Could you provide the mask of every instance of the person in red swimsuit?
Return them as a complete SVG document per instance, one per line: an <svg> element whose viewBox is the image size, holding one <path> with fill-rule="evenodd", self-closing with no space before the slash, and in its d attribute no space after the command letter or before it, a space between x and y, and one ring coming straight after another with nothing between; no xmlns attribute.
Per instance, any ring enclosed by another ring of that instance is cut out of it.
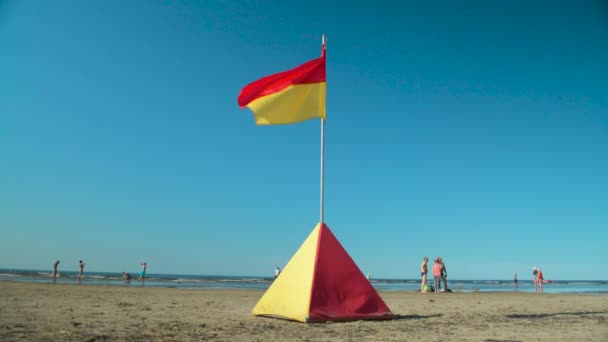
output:
<svg viewBox="0 0 608 342"><path fill-rule="evenodd" d="M544 279L543 274L540 268L538 268L537 277L536 284L537 282L537 292L543 292L543 281Z"/></svg>

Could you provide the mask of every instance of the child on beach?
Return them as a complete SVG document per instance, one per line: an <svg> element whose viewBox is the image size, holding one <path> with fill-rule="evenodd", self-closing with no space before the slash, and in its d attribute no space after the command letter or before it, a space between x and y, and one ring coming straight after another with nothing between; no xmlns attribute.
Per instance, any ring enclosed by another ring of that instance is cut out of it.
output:
<svg viewBox="0 0 608 342"><path fill-rule="evenodd" d="M424 292L425 290L425 286L427 281L428 267L428 257L424 257L421 266L421 279L422 277L421 284L421 292Z"/></svg>
<svg viewBox="0 0 608 342"><path fill-rule="evenodd" d="M439 289L441 281L441 266L440 259L438 258L434 260L434 263L432 269L434 279L434 283L435 293L439 293L440 291Z"/></svg>
<svg viewBox="0 0 608 342"><path fill-rule="evenodd" d="M123 272L122 274L122 278L126 281L124 282L130 283L132 278L133 277L129 274L131 273Z"/></svg>

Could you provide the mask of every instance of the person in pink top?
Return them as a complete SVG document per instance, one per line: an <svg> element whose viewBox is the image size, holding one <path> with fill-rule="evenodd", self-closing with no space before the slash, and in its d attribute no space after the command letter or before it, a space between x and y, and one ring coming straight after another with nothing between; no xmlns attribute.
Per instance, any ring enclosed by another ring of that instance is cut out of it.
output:
<svg viewBox="0 0 608 342"><path fill-rule="evenodd" d="M434 285L435 293L439 293L440 284L441 280L441 262L439 258L438 258L434 260L434 263L432 269L434 281Z"/></svg>

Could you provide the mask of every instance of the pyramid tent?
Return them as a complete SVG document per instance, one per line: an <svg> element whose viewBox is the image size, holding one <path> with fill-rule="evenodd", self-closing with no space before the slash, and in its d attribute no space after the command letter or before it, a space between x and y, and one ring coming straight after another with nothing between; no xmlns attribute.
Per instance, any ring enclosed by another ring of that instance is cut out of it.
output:
<svg viewBox="0 0 608 342"><path fill-rule="evenodd" d="M275 317L304 322L344 321L351 320L392 319L393 315L390 310L330 230L324 223L319 223L293 256L282 272L274 281L252 311L254 315Z"/></svg>

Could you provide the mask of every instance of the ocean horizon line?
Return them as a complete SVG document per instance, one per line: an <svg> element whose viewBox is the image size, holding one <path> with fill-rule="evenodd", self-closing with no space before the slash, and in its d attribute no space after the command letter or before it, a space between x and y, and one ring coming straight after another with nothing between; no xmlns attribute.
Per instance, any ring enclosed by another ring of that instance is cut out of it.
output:
<svg viewBox="0 0 608 342"><path fill-rule="evenodd" d="M154 273L146 274L144 281L139 282L139 272L132 272L128 279L123 278L122 272L103 272L87 271L79 278L79 271L59 271L55 279L52 270L21 269L5 268L0 270L0 282L39 283L56 284L112 286L153 287L187 289L220 289L267 290L274 280L274 276L210 275ZM448 288L453 292L536 292L532 280L521 280L517 284L511 279L448 279ZM608 280L588 280L576 279L574 280L561 280L553 281L544 287L544 293L573 293L608 294ZM371 277L370 282L378 291L420 291L421 278L375 278Z"/></svg>

